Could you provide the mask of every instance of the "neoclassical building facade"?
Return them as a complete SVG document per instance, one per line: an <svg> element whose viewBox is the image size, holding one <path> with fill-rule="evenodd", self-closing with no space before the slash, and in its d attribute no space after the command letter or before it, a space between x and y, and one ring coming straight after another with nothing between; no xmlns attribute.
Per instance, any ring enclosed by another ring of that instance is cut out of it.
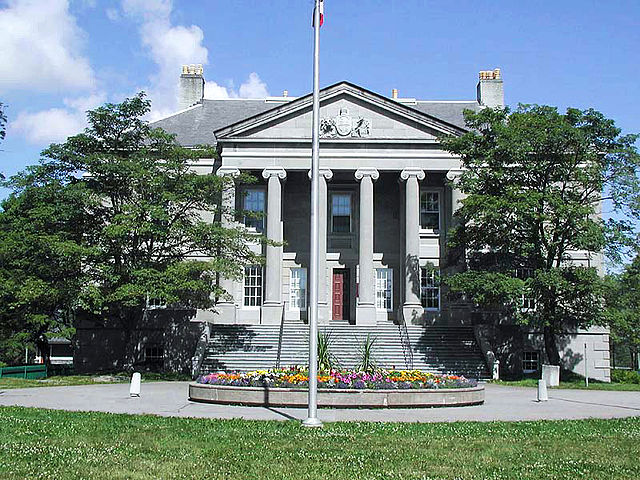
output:
<svg viewBox="0 0 640 480"><path fill-rule="evenodd" d="M460 171L460 160L441 148L439 137L465 133L463 111L504 105L503 82L500 70L481 71L473 100L453 101L429 101L400 97L395 89L389 98L348 82L334 84L320 91L320 218L319 323L373 326L386 322L414 325L470 325L472 320L468 307L449 302L440 285L440 276L457 267L447 260L447 238L462 196L455 183ZM246 99L204 100L204 79L200 67L183 68L180 97L182 110L153 124L175 134L181 145L215 144L220 154L220 161L203 159L192 167L202 173L237 177L242 171L253 175L258 182L229 189L222 198L228 208L246 212L245 216L222 219L230 225L237 221L277 242L279 246L253 245L265 256L265 266L247 266L243 281L222 280L231 297L219 304L214 312L198 312L197 319L216 325L273 325L306 321L310 233L310 179L312 95L295 98L287 95L253 100ZM602 378L608 377L608 336L605 330L579 333L576 343L588 337L594 370L599 368ZM522 349L534 352L537 339L524 336ZM531 365L540 358L527 355Z"/></svg>

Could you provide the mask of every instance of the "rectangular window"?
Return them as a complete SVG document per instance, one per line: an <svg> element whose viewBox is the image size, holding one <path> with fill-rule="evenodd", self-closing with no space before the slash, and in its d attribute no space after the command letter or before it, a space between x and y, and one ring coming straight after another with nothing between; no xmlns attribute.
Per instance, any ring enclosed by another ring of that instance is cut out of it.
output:
<svg viewBox="0 0 640 480"><path fill-rule="evenodd" d="M439 270L427 267L421 267L421 302L423 307L428 310L440 310L440 275Z"/></svg>
<svg viewBox="0 0 640 480"><path fill-rule="evenodd" d="M262 298L263 294L262 290L262 267L258 265L253 265L245 267L244 284L244 306L250 307L262 305Z"/></svg>
<svg viewBox="0 0 640 480"><path fill-rule="evenodd" d="M244 191L243 206L243 210L245 211L244 222L246 227L255 229L256 231L261 233L264 232L265 194L265 190L260 188L250 188Z"/></svg>
<svg viewBox="0 0 640 480"><path fill-rule="evenodd" d="M429 191L422 191L420 197L420 223L421 229L428 230L440 230L440 203L439 192Z"/></svg>
<svg viewBox="0 0 640 480"><path fill-rule="evenodd" d="M351 193L333 193L331 196L331 231L334 233L351 233L352 227L351 214L352 216L352 210Z"/></svg>
<svg viewBox="0 0 640 480"><path fill-rule="evenodd" d="M535 310L535 299L530 292L525 292L521 298L521 309L525 311L531 310ZM534 270L530 268L517 268L516 271L516 277L522 280L526 280L530 278L534 275Z"/></svg>
<svg viewBox="0 0 640 480"><path fill-rule="evenodd" d="M538 371L539 365L539 353L536 351L524 351L522 359L522 367L524 373L533 373Z"/></svg>
<svg viewBox="0 0 640 480"><path fill-rule="evenodd" d="M164 360L164 350L163 346L159 345L151 345L145 347L145 359L147 363L157 364L161 364Z"/></svg>
<svg viewBox="0 0 640 480"><path fill-rule="evenodd" d="M291 268L290 273L290 309L299 310L305 310L307 305L307 279L306 268Z"/></svg>
<svg viewBox="0 0 640 480"><path fill-rule="evenodd" d="M376 297L376 309L390 311L392 310L392 291L393 286L392 269L388 268L377 268L376 271L375 287Z"/></svg>

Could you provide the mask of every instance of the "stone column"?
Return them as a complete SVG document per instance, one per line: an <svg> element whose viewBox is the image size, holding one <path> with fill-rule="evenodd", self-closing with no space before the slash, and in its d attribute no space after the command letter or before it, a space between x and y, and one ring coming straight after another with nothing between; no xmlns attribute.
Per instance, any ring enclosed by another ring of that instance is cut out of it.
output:
<svg viewBox="0 0 640 480"><path fill-rule="evenodd" d="M329 169L320 168L319 173L320 173L319 184L319 242L318 285L318 322L322 324L327 324L331 319L328 294L327 261L327 217L328 205L327 182L331 180L333 176L333 172ZM311 170L307 174L311 179ZM310 285L310 278L308 282Z"/></svg>
<svg viewBox="0 0 640 480"><path fill-rule="evenodd" d="M237 282L232 279L220 277L220 285L231 297L223 298L217 303L213 319L215 323L233 324L237 322L236 305L233 295L236 288ZM222 205L221 222L222 226L228 228L233 226L235 222L234 215L236 207L235 202L236 186L231 180L222 192L221 207ZM240 169L233 167L221 166L215 174L221 177L227 177L234 178L240 175Z"/></svg>
<svg viewBox="0 0 640 480"><path fill-rule="evenodd" d="M458 187L459 178L463 171L461 170L452 170L447 171L446 178L451 182L452 202L451 201L452 209L452 216L453 218L452 225L455 226L457 222L453 216L458 210L461 206L461 201L465 199L467 195L460 191Z"/></svg>
<svg viewBox="0 0 640 480"><path fill-rule="evenodd" d="M373 257L374 237L374 196L373 181L379 179L379 172L374 168L358 169L355 173L355 179L360 180L359 219L359 276L358 299L356 310L356 324L365 325L376 325L375 293L375 281Z"/></svg>
<svg viewBox="0 0 640 480"><path fill-rule="evenodd" d="M420 251L420 241L419 182L425 178L424 170L409 168L401 171L400 178L406 182L405 191L405 246L404 269L405 281L403 311L404 323L409 325L419 323L424 313L420 297L420 267L419 263Z"/></svg>
<svg viewBox="0 0 640 480"><path fill-rule="evenodd" d="M265 295L262 307L262 324L277 324L281 322L283 309L282 294L282 246L268 246L266 248L266 270L264 280ZM267 238L276 242L282 242L282 222L281 218L282 200L282 191L281 180L286 179L286 171L281 167L272 167L263 170L262 177L268 180L267 205Z"/></svg>
<svg viewBox="0 0 640 480"><path fill-rule="evenodd" d="M460 219L454 216L461 206L461 202L467 195L462 192L458 186L460 176L464 171L460 169L452 169L447 172L446 177L450 183L451 191L451 223L450 227L454 228L461 226ZM444 315L448 315L450 323L467 323L469 316L469 311L471 307L471 303L463 299L446 305L442 310ZM452 274L463 271L467 262L466 250L462 247L447 251L447 273ZM446 297L443 293L442 298Z"/></svg>

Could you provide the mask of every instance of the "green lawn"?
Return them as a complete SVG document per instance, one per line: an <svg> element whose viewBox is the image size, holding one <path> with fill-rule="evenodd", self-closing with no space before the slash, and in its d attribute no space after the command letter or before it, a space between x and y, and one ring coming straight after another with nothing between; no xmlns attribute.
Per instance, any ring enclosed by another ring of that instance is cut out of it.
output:
<svg viewBox="0 0 640 480"><path fill-rule="evenodd" d="M50 478L61 479L346 479L542 479L640 479L640 419L491 423L410 424L335 423L318 430L306 430L296 422L265 422L238 420L211 420L54 411L13 407L0 408L0 479Z"/></svg>
<svg viewBox="0 0 640 480"><path fill-rule="evenodd" d="M588 390L626 391L640 391L640 384L626 383L607 383L590 381ZM537 387L538 383L537 379L530 378L514 381L493 381L489 382L498 385L512 386L527 387ZM561 381L559 387L550 387L554 389L587 389L583 379L579 380Z"/></svg>
<svg viewBox="0 0 640 480"><path fill-rule="evenodd" d="M0 379L0 390L8 389L38 387L57 386L92 385L111 383L125 383L130 381L130 374L124 373L109 375L84 375L54 376L43 379L25 379L5 377ZM176 374L142 373L142 382L155 381L191 380L190 376Z"/></svg>

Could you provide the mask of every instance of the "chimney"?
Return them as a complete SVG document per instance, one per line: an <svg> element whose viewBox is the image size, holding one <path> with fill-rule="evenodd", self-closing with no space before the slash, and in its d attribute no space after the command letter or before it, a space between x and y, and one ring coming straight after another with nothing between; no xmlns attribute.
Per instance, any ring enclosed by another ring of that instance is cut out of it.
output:
<svg viewBox="0 0 640 480"><path fill-rule="evenodd" d="M284 90L282 96L286 98L287 96L288 98L288 90Z"/></svg>
<svg viewBox="0 0 640 480"><path fill-rule="evenodd" d="M201 102L204 97L204 88L205 82L203 74L203 67L201 64L197 65L182 65L182 73L180 77L179 92L178 102L180 111Z"/></svg>
<svg viewBox="0 0 640 480"><path fill-rule="evenodd" d="M395 100L399 99L398 98L398 90L394 88L393 90L392 88L392 98Z"/></svg>
<svg viewBox="0 0 640 480"><path fill-rule="evenodd" d="M479 104L491 108L500 107L504 107L504 97L503 82L500 69L498 68L491 71L479 71L479 81L477 87L477 100Z"/></svg>

